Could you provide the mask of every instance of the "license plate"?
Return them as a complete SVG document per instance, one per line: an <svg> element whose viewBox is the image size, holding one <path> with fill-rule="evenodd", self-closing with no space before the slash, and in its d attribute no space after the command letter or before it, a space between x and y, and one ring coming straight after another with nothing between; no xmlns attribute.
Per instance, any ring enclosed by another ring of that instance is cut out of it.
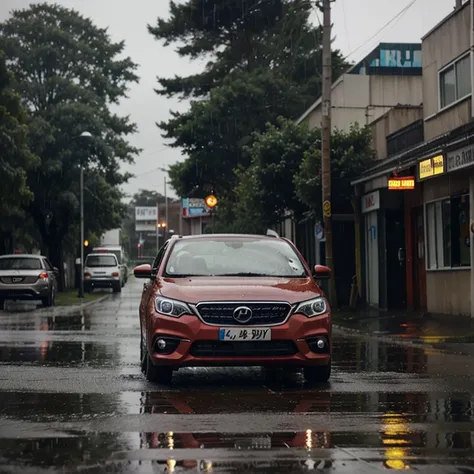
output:
<svg viewBox="0 0 474 474"><path fill-rule="evenodd" d="M219 341L271 341L271 328L231 328L227 329L222 327L219 331Z"/></svg>

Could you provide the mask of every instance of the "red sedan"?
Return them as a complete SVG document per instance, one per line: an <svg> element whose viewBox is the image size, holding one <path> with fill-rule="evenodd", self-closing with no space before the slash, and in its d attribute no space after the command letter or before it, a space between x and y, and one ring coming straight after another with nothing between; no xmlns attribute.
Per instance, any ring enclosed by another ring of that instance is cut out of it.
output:
<svg viewBox="0 0 474 474"><path fill-rule="evenodd" d="M141 344L140 348L142 369L149 381L170 384L173 372L181 367L234 366L256 366L301 369L309 382L327 382L331 374L332 324L330 305L315 281L330 278L330 269L317 265L312 272L294 245L286 238L252 235L200 235L171 238L160 250L152 265L141 265L134 269L134 277L146 279L140 305Z"/></svg>

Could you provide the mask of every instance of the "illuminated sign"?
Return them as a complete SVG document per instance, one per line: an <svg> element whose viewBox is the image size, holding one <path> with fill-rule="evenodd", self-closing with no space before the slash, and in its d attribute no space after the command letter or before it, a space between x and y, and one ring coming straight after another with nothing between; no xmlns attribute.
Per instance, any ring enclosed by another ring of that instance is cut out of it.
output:
<svg viewBox="0 0 474 474"><path fill-rule="evenodd" d="M403 177L398 177L390 178L388 181L388 189L391 190L413 190L415 187L415 178L412 176L407 176Z"/></svg>
<svg viewBox="0 0 474 474"><path fill-rule="evenodd" d="M438 155L426 160L424 160L419 163L419 179L421 180L438 175L445 173L444 164L444 159L442 155Z"/></svg>

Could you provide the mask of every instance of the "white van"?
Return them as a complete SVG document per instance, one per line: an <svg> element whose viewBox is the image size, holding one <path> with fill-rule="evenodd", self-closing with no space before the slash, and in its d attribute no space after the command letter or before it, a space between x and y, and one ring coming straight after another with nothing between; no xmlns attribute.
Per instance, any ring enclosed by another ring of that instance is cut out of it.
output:
<svg viewBox="0 0 474 474"><path fill-rule="evenodd" d="M90 292L95 288L112 288L114 292L121 292L123 284L120 267L117 257L112 253L91 253L86 257L84 269L84 290Z"/></svg>
<svg viewBox="0 0 474 474"><path fill-rule="evenodd" d="M105 246L93 248L92 253L113 253L117 258L120 268L122 285L123 287L128 280L128 267L125 260L125 254L121 246Z"/></svg>

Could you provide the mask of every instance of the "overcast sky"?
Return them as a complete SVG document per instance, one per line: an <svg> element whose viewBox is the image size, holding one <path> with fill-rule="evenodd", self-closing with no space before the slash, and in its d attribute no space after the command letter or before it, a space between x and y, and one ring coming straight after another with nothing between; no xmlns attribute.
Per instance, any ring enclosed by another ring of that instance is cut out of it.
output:
<svg viewBox="0 0 474 474"><path fill-rule="evenodd" d="M169 0L58 0L49 2L74 8L92 19L99 27L108 27L113 40L126 40L126 52L139 66L140 83L130 90L129 99L120 104L120 113L124 115L130 114L133 121L138 124L138 133L130 139L135 146L144 149L134 164L126 169L136 175L124 189L129 195L140 189L155 189L163 194L165 174L156 167L165 167L184 158L179 150L167 148L155 123L168 119L170 110L186 110L186 103L160 97L152 89L157 86L156 76L186 75L200 70L201 64L191 63L175 54L172 47L165 48L148 33L146 25L168 15ZM454 8L455 0L417 0L404 14L373 38L376 33L402 10L412 0L336 0L333 4L332 18L334 25L335 47L342 50L353 61L360 59L381 42L416 42ZM29 0L0 0L0 20L7 18L11 10L24 8L34 1ZM168 195L174 195L169 188Z"/></svg>

